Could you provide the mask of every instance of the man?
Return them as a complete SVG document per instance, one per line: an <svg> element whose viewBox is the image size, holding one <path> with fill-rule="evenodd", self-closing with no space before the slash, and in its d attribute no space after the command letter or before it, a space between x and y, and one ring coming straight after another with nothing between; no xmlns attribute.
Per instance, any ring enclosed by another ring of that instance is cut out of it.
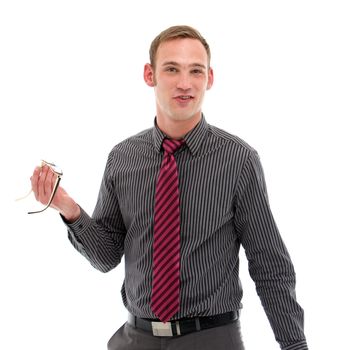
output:
<svg viewBox="0 0 350 350"><path fill-rule="evenodd" d="M67 225L70 241L97 269L106 272L117 266L124 254L126 271L122 292L123 301L130 314L129 319L108 342L108 349L130 350L153 349L194 349L239 350L244 349L240 333L239 315L242 293L238 275L239 266L238 257L240 246L244 247L249 263L249 269L276 338L282 349L305 350L307 346L303 330L303 311L295 298L295 274L289 255L278 231L269 207L263 173L256 151L239 138L208 124L202 114L201 107L205 93L213 84L213 71L210 65L210 49L204 38L193 28L186 26L174 26L160 33L153 41L150 50L150 63L144 66L144 79L147 85L154 88L156 100L156 117L154 127L127 139L114 147L109 155L95 210L91 218L60 186L51 205L59 211ZM44 204L48 202L55 180L55 174L46 165L35 169L31 180L36 199Z"/></svg>

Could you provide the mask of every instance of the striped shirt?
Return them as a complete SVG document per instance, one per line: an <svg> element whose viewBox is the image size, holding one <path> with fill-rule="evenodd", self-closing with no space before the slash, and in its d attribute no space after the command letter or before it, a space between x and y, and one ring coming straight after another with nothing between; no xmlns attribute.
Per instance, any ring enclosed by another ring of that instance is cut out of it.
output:
<svg viewBox="0 0 350 350"><path fill-rule="evenodd" d="M175 154L179 176L181 228L181 282L180 311L172 318L213 315L241 309L242 291L239 276L239 251L242 244L249 262L249 271L256 285L257 291L276 338L282 349L305 350L307 346L303 330L303 310L297 302L295 294L295 272L288 252L282 240L270 210L262 167L257 152L241 139L211 125L203 117L197 126L184 137L185 143ZM69 238L75 248L87 258L94 267L104 272L111 270L125 257L125 278L122 289L123 302L130 313L143 318L155 318L150 307L152 287L152 260L154 199L156 182L163 158L162 141L166 135L156 126L125 140L114 147L108 158L96 206L91 218L82 208L80 219L68 226Z"/></svg>

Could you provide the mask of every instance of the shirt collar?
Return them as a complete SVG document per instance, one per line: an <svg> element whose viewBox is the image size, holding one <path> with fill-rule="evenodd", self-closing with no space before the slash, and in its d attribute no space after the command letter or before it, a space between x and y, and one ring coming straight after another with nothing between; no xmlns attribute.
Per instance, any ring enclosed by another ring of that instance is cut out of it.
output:
<svg viewBox="0 0 350 350"><path fill-rule="evenodd" d="M196 126L184 136L184 140L192 155L196 155L200 147L206 136L208 129L208 125L203 114L200 120ZM157 125L155 117L154 123L153 134L153 139L155 147L158 152L161 152L163 140L168 136L161 131Z"/></svg>

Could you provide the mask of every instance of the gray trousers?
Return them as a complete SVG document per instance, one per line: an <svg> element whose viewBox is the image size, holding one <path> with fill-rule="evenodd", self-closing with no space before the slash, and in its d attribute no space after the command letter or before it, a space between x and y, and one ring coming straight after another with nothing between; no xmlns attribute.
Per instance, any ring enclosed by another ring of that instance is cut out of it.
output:
<svg viewBox="0 0 350 350"><path fill-rule="evenodd" d="M166 337L158 337L154 336L149 332L135 328L126 322L112 337L108 343L108 350L244 350L240 329L240 323L238 319L232 324L222 326L191 333L182 336Z"/></svg>

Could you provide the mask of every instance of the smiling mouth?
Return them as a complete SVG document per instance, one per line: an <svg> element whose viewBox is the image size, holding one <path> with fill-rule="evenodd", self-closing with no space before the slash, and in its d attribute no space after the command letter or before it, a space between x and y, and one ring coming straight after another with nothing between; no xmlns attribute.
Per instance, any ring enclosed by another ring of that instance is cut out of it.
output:
<svg viewBox="0 0 350 350"><path fill-rule="evenodd" d="M178 95L180 96L176 96L175 99L183 101L186 101L194 98L193 96L189 95Z"/></svg>

